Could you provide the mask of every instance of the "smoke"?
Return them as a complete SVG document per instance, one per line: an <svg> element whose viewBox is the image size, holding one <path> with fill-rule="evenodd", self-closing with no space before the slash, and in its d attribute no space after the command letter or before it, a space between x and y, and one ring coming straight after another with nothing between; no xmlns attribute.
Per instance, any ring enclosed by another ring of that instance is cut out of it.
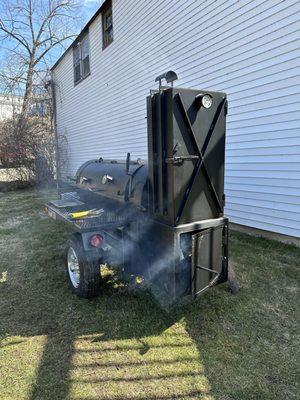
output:
<svg viewBox="0 0 300 400"><path fill-rule="evenodd" d="M106 229L96 228L97 232L104 235L106 244L109 250L103 252L104 256L100 263L106 263L116 269L122 268L122 276L133 282L132 277L140 277L143 284L136 284L135 288L149 290L162 308L167 309L175 303L179 302L190 293L191 285L191 235L181 234L174 228L161 223L150 217L148 213L140 210L134 205L128 204L117 207L110 199L105 199L101 196L94 194L95 200L105 211L101 217L109 219L112 214L118 226ZM88 205L92 208L95 204L92 199L92 194L88 191L89 199ZM95 257L102 257L94 253Z"/></svg>
<svg viewBox="0 0 300 400"><path fill-rule="evenodd" d="M123 252L125 272L143 277L144 283L143 287L151 292L162 308L168 308L173 304L183 299L186 295L190 293L191 285L191 259L190 257L191 235L185 235L185 240L171 227L167 227L145 216L138 219L135 215L135 222L129 224L129 229L124 232L123 245Z"/></svg>

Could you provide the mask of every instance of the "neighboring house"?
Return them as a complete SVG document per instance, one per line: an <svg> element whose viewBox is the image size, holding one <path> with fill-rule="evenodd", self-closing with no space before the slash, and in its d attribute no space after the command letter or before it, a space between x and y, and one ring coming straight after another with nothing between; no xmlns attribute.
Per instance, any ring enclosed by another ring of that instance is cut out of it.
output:
<svg viewBox="0 0 300 400"><path fill-rule="evenodd" d="M21 96L5 94L0 94L0 122L12 118L21 111L21 110L23 99Z"/></svg>
<svg viewBox="0 0 300 400"><path fill-rule="evenodd" d="M67 136L69 155L69 174L73 174L82 163L91 158L124 158L127 151L131 152L133 158L147 158L146 98L150 88L157 88L153 81L157 75L168 70L175 70L179 77L178 86L223 91L228 94L229 108L227 131L226 166L226 211L231 221L237 224L300 238L300 60L299 56L300 40L300 2L296 0L254 0L250 1L220 0L197 1L193 0L142 0L136 1L114 0L105 2L85 27L77 39L52 68L55 91L57 134Z"/></svg>
<svg viewBox="0 0 300 400"><path fill-rule="evenodd" d="M11 119L20 113L22 108L23 100L23 96L12 95L0 94L0 121L5 121L3 120ZM35 96L31 102L29 112L29 116L43 117L47 115L47 109L49 101L48 97L42 96Z"/></svg>

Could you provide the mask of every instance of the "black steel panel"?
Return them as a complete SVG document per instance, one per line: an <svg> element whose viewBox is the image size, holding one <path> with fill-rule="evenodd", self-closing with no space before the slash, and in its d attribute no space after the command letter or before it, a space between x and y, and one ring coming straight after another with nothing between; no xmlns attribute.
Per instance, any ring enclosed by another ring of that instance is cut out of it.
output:
<svg viewBox="0 0 300 400"><path fill-rule="evenodd" d="M149 168L150 194L154 199L153 213L155 218L171 225L176 225L204 219L217 218L223 215L224 183L225 122L226 118L226 95L223 93L174 88L168 88L151 94L148 100L148 122L149 150ZM213 100L211 108L207 109L199 105L199 94L209 94Z"/></svg>

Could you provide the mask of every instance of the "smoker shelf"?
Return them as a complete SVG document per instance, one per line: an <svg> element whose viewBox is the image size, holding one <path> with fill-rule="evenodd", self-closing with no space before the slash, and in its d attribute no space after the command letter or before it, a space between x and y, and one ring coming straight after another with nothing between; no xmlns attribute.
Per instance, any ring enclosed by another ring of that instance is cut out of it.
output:
<svg viewBox="0 0 300 400"><path fill-rule="evenodd" d="M73 219L69 214L76 212L87 211L91 208L83 205L70 206L68 207L59 207L55 206L52 202L48 202L50 203L45 204L45 212L53 219L58 220L62 220L71 224L78 230L83 231L100 228L107 226L117 225L119 226L128 222L128 220L125 216L114 211L109 211L104 208L104 212L99 216L90 216L80 219Z"/></svg>

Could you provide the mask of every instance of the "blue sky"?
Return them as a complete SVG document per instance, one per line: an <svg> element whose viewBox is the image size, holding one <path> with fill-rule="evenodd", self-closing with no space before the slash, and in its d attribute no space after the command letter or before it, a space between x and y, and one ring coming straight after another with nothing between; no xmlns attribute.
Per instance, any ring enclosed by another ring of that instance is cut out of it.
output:
<svg viewBox="0 0 300 400"><path fill-rule="evenodd" d="M84 18L86 19L86 23L91 17L97 10L102 4L105 1L101 0L84 0L83 2L84 14Z"/></svg>

